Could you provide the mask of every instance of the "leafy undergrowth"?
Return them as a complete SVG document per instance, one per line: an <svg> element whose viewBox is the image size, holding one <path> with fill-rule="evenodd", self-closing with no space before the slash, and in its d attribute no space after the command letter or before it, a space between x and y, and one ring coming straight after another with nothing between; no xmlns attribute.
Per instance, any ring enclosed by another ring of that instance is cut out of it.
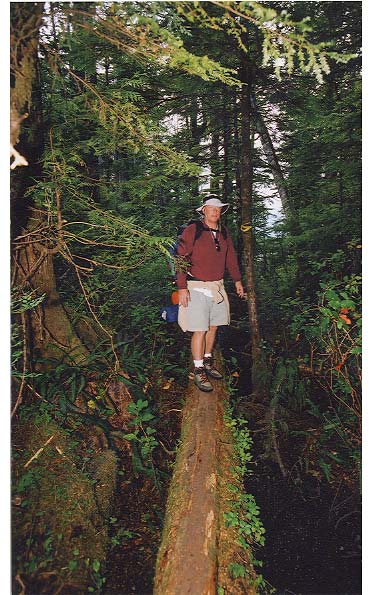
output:
<svg viewBox="0 0 372 595"><path fill-rule="evenodd" d="M14 593L78 595L89 593L121 594L128 593L151 594L157 549L160 541L167 490L177 445L184 387L172 378L163 378L156 393L157 403L140 400L133 404L132 430L128 435L139 436L136 441L116 442L116 450L110 449L99 427L95 432L73 418L63 425L52 417L47 406L33 405L22 410L22 414L15 420L13 431L13 559ZM156 439L149 431L152 425L156 425Z"/></svg>
<svg viewBox="0 0 372 595"><path fill-rule="evenodd" d="M234 413L246 419L253 438L253 472L245 478L246 491L254 494L261 513L261 520L266 532L265 546L260 553L265 580L276 588L278 593L334 594L340 595L360 593L361 520L359 448L356 417L345 411L344 403L336 401L298 365L293 357L271 357L276 365L271 367L271 400L267 403L255 402L249 397L250 387L247 366L249 359L249 343L236 340L234 328L228 328L224 334L224 353L230 373L230 382L234 392Z"/></svg>
<svg viewBox="0 0 372 595"><path fill-rule="evenodd" d="M168 487L171 478L180 432L181 409L183 404L184 387L170 379L163 382L163 389L159 391L156 438L158 443L152 454L152 465L147 472L129 473L120 470L115 500L110 521L111 526L110 535L111 548L108 557L106 573L107 579L104 590L104 595L119 595L134 593L141 595L151 595L153 591L153 582L157 552L160 544Z"/></svg>

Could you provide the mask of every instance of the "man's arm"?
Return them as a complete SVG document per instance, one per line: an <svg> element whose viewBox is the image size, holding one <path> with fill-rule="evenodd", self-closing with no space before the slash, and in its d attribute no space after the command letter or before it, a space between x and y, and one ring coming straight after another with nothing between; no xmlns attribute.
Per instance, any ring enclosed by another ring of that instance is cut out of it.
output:
<svg viewBox="0 0 372 595"><path fill-rule="evenodd" d="M180 237L177 252L177 256L185 259L184 263L186 266L186 257L192 254L193 246L196 230L195 224L192 224L186 227ZM190 294L187 288L187 273L186 269L181 271L177 271L176 277L176 281L179 293L179 305L186 307L190 300Z"/></svg>
<svg viewBox="0 0 372 595"><path fill-rule="evenodd" d="M239 267L237 255L230 235L228 232L227 237L227 246L226 267L230 275L235 282L236 292L240 298L244 298L246 295L242 283L241 279L241 275Z"/></svg>

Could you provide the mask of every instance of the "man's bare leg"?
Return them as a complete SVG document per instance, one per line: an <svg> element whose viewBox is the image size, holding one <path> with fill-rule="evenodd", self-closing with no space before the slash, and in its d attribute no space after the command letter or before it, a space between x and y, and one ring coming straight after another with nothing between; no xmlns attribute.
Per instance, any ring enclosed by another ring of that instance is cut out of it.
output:
<svg viewBox="0 0 372 595"><path fill-rule="evenodd" d="M194 331L192 336L191 343L191 349L193 360L200 360L204 358L204 353L212 353L213 348L215 341L218 326L211 326L208 331Z"/></svg>
<svg viewBox="0 0 372 595"><path fill-rule="evenodd" d="M204 356L206 343L205 339L206 335L206 331L194 331L191 340L191 349L193 360L202 360Z"/></svg>
<svg viewBox="0 0 372 595"><path fill-rule="evenodd" d="M204 353L212 353L216 337L217 330L218 326L210 326L210 327L206 334L205 343L205 352L203 352L203 356L204 358Z"/></svg>

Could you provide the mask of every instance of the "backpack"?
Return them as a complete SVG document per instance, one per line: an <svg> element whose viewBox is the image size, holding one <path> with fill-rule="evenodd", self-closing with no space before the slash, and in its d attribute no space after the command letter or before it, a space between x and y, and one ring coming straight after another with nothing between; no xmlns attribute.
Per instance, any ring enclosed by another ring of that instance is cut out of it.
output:
<svg viewBox="0 0 372 595"><path fill-rule="evenodd" d="M204 231L207 231L204 226L202 221L199 219L195 220L191 220L187 223L179 227L177 231L177 238L174 244L168 250L171 257L170 260L170 267L173 279L176 277L176 272L175 260L177 257L177 253L181 236L184 230L190 225L195 224L196 226L196 230L195 235L193 241L193 246L200 237ZM221 229L222 237L226 240L227 236L227 232L226 227L222 225Z"/></svg>
<svg viewBox="0 0 372 595"><path fill-rule="evenodd" d="M160 316L164 321L169 322L177 322L178 318L178 312L179 306L177 305L172 304L164 307L160 310Z"/></svg>

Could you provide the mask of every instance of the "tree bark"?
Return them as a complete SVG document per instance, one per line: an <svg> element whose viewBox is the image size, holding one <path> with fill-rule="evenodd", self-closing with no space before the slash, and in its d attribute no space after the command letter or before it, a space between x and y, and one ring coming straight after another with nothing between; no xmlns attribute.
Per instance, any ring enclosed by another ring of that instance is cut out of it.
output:
<svg viewBox="0 0 372 595"><path fill-rule="evenodd" d="M222 194L223 202L228 202L230 197L232 193L232 184L229 175L230 149L230 113L228 107L231 99L228 95L226 90L224 96L223 123L223 159L224 169L222 190Z"/></svg>
<svg viewBox="0 0 372 595"><path fill-rule="evenodd" d="M38 295L45 294L45 300L34 310L29 314L29 334L31 338L32 356L32 361L39 359L54 358L62 360L66 359L71 362L81 363L89 353L76 334L61 301L57 290L53 262L54 255L44 246L40 243L28 243L27 239L18 243L15 253L15 286L25 286L36 291Z"/></svg>
<svg viewBox="0 0 372 595"><path fill-rule="evenodd" d="M210 177L210 188L211 192L219 193L220 187L220 174L219 147L220 137L218 132L213 132L212 137L210 149L210 168L211 172Z"/></svg>
<svg viewBox="0 0 372 595"><path fill-rule="evenodd" d="M238 482L233 469L235 457L232 436L224 421L224 401L228 398L222 385L215 381L213 398L207 398L195 386L190 385L183 411L182 430L182 441L179 449L169 492L162 540L157 561L154 595L215 595L218 586L224 589L224 593L233 593L237 595L253 595L257 592L252 585L255 574L248 552L237 545L236 528L226 526L225 517L238 492L245 489ZM241 561L248 575L244 578L232 579L229 571L230 563ZM231 484L237 488L237 492L231 490Z"/></svg>
<svg viewBox="0 0 372 595"><path fill-rule="evenodd" d="M199 115L198 98L192 96L190 104L190 130L192 139L194 144L191 148L191 152L195 152L195 143L199 148L202 133L198 124L198 113ZM199 196L199 181L195 178L191 178L190 181L191 188L191 192L192 196L197 197Z"/></svg>
<svg viewBox="0 0 372 595"><path fill-rule="evenodd" d="M235 166L236 198L232 207L234 215L234 219L239 230L241 229L242 221L241 196L241 157L240 150L241 152L240 119L240 112L241 108L239 99L234 88L233 95L234 99L233 118L234 155L235 161L234 168ZM237 251L240 259L240 263L242 266L243 248L243 233L237 233Z"/></svg>
<svg viewBox="0 0 372 595"><path fill-rule="evenodd" d="M275 185L276 185L285 215L288 216L289 212L288 196L287 192L285 179L269 132L262 116L257 107L257 106L253 92L251 95L251 103L254 111L256 128L259 134L263 150L273 176Z"/></svg>
<svg viewBox="0 0 372 595"><path fill-rule="evenodd" d="M252 349L252 361L254 369L260 355L260 340L261 340L257 306L254 272L254 256L252 220L253 212L253 159L252 155L253 151L251 135L252 133L252 112L251 97L254 72L253 68L244 57L241 69L241 80L243 84L241 100L241 201L242 221L243 243L243 258L246 277L247 292L248 298L248 310L251 333Z"/></svg>
<svg viewBox="0 0 372 595"><path fill-rule="evenodd" d="M236 188L239 195L241 192L241 169L240 171L241 155L240 153L241 149L241 141L239 127L240 101L239 103L236 91L234 89L234 110L233 115L234 137L235 152L236 162L236 169L235 173L236 181Z"/></svg>
<svg viewBox="0 0 372 595"><path fill-rule="evenodd" d="M11 169L28 164L26 158L17 151L15 147L19 141L22 121L27 118L31 103L32 86L36 71L36 64L39 29L41 22L43 7L43 3L29 3L22 2L11 4L10 23L10 70L11 78L10 101L10 137L11 155L14 159L11 165Z"/></svg>

